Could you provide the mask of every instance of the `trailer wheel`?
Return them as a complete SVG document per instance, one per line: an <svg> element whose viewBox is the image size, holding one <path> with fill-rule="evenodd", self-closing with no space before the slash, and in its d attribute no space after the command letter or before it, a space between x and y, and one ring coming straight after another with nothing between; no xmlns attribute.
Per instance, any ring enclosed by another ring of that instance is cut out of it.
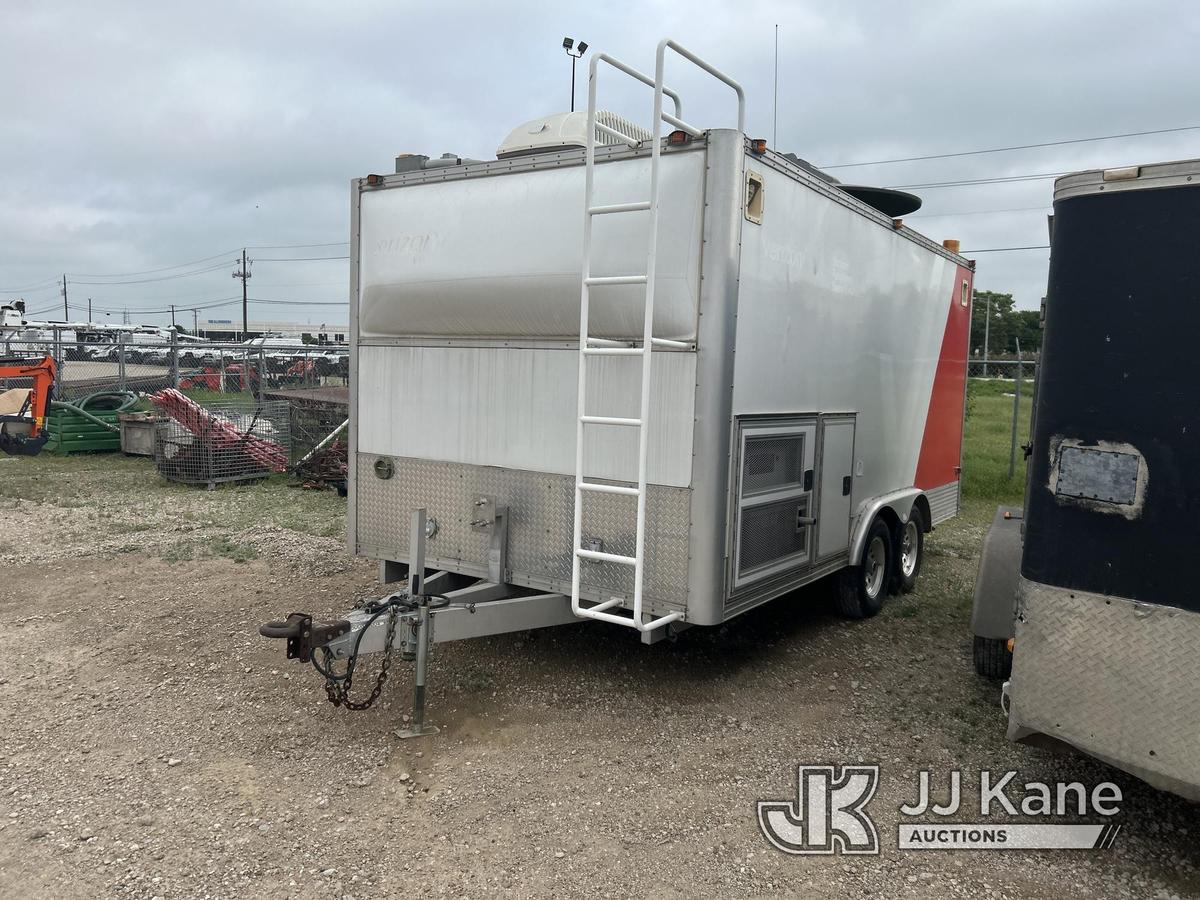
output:
<svg viewBox="0 0 1200 900"><path fill-rule="evenodd" d="M923 558L924 522L919 508L913 507L908 522L900 525L897 538L896 571L897 588L900 593L909 593L914 590L920 571Z"/></svg>
<svg viewBox="0 0 1200 900"><path fill-rule="evenodd" d="M1012 655L1008 649L1006 640L998 638L987 638L976 635L973 640L973 655L974 667L977 674L992 679L1006 679L1011 676L1012 666Z"/></svg>
<svg viewBox="0 0 1200 900"><path fill-rule="evenodd" d="M892 565L893 546L890 530L885 522L876 518L868 531L861 565L846 567L837 576L836 606L839 613L850 618L867 618L876 615L880 610L887 592Z"/></svg>

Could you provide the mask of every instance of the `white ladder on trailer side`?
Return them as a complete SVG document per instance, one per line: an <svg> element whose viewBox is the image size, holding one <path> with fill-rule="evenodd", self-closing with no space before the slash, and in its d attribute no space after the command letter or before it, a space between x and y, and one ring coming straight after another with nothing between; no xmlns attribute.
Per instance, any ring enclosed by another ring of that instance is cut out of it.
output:
<svg viewBox="0 0 1200 900"><path fill-rule="evenodd" d="M643 607L649 422L650 418L652 357L654 348L685 350L691 346L686 342L657 337L653 333L655 280L663 121L697 138L704 133L682 120L681 97L663 84L665 53L669 48L734 89L738 99L738 131L744 132L745 101L742 86L668 38L658 44L654 80L606 54L596 53L590 61L585 161L584 235L581 290L572 579L572 609L575 615L633 627L645 633L683 618L677 611L644 622ZM594 206L595 136L598 131L638 149L639 140L596 120L597 71L601 61L654 88L649 199ZM592 221L598 215L637 213L649 212L648 239L645 273L592 276ZM641 356L640 408L637 418L589 415L586 409L587 363L592 356ZM581 547L584 497L591 492L636 497L635 553L629 556ZM584 442L588 426L636 428L639 432L636 487L586 480L584 470ZM590 289L619 285L642 285L644 292L644 322L641 346L630 346L631 342L591 336L589 329ZM581 605L581 567L584 560L633 567L634 583L632 609L626 608L624 598L614 597L587 608ZM673 99L674 115L663 111L663 94ZM628 611L630 615L617 614L614 607Z"/></svg>

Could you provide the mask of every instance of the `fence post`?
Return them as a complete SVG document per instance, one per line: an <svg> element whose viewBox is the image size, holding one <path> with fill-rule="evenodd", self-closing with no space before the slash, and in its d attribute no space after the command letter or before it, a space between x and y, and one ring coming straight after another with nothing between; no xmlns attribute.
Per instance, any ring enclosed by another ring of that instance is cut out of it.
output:
<svg viewBox="0 0 1200 900"><path fill-rule="evenodd" d="M121 332L118 336L118 382L119 390L124 391L126 388L126 354L128 335L126 332Z"/></svg>
<svg viewBox="0 0 1200 900"><path fill-rule="evenodd" d="M1015 364L1014 399L1011 435L1010 458L1008 475L1009 481L1014 477L1018 435L1018 429L1022 374L1022 364L1019 341L1017 340L1017 359Z"/></svg>
<svg viewBox="0 0 1200 900"><path fill-rule="evenodd" d="M65 385L65 381L66 355L63 348L61 329L56 325L53 329L53 339L52 354L56 364L58 372L57 377L61 385Z"/></svg>
<svg viewBox="0 0 1200 900"><path fill-rule="evenodd" d="M224 348L219 347L217 350L219 362L219 374L218 392L225 393L227 389L226 384L225 357Z"/></svg>
<svg viewBox="0 0 1200 900"><path fill-rule="evenodd" d="M257 401L261 402L263 394L264 382L266 374L265 348L260 345L258 357L258 376L255 391Z"/></svg>
<svg viewBox="0 0 1200 900"><path fill-rule="evenodd" d="M180 384L179 361L177 332L172 328L170 339L170 378L172 387L178 389Z"/></svg>

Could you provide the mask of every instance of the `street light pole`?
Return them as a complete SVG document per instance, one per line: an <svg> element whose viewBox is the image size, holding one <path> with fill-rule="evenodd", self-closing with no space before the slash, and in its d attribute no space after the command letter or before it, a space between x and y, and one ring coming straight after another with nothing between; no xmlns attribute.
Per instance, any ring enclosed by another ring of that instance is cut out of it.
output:
<svg viewBox="0 0 1200 900"><path fill-rule="evenodd" d="M576 64L578 60L586 51L588 44L583 41L579 41L577 45L575 41L572 37L564 37L562 46L566 52L571 58L571 84L570 107L571 112L575 112L575 94Z"/></svg>

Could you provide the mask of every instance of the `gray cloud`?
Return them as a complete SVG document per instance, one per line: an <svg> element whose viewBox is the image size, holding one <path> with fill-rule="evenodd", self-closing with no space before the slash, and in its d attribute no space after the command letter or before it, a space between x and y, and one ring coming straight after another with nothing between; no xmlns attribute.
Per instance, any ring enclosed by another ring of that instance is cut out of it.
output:
<svg viewBox="0 0 1200 900"><path fill-rule="evenodd" d="M51 279L61 273L136 272L209 256L244 245L322 243L346 240L349 178L386 169L401 151L490 156L509 129L525 119L567 107L570 69L560 38L569 33L648 71L658 37L672 35L743 81L748 91L750 132L771 137L774 24L780 24L778 145L822 165L1195 124L1195 48L1200 45L1200 7L1167 2L951 3L728 3L488 4L306 3L8 3L0 22L0 288L37 285L25 293L33 309L62 307ZM835 170L842 179L892 185L1035 173L1200 156L1200 130L1176 134L983 156ZM966 249L1044 244L1051 180L920 190L926 207L909 223L934 238L958 237ZM71 285L72 302L135 310L215 301L238 293L230 254L224 266L202 275L132 285ZM266 257L345 252L328 249L256 252L252 295L305 301L346 299L346 262L268 262ZM1024 307L1035 306L1045 287L1045 252L980 254L978 286L1014 292ZM680 65L669 75L688 98L687 118L704 125L730 124L729 96ZM609 78L605 106L648 119L648 94ZM345 314L337 306L269 307L270 317L318 321Z"/></svg>

